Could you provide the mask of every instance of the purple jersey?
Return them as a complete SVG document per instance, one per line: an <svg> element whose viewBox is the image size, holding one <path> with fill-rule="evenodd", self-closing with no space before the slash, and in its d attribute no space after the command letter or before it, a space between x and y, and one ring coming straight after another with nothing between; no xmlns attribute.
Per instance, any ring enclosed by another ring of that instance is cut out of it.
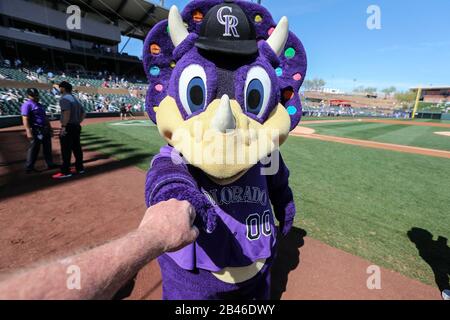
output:
<svg viewBox="0 0 450 320"><path fill-rule="evenodd" d="M221 186L214 183L202 171L191 168L191 172L201 191L215 207L218 217L216 229L212 233L202 232L196 242L174 253L167 254L184 269L199 268L212 271L218 271L226 267L240 267L249 265L259 259L266 259L272 256L272 249L275 243L275 229L274 220L268 194L267 181L265 176L260 175L260 166L256 165L235 183L225 186Z"/></svg>
<svg viewBox="0 0 450 320"><path fill-rule="evenodd" d="M30 126L33 127L45 127L47 123L45 109L41 104L34 101L30 99L30 100L26 101L21 107L21 115L24 116L28 117L30 120Z"/></svg>
<svg viewBox="0 0 450 320"><path fill-rule="evenodd" d="M176 252L167 254L183 269L190 270L198 268L216 272L226 267L240 267L247 266L259 259L266 259L272 256L276 237L276 233L270 198L274 199L273 192L277 192L277 200L273 203L278 220L291 226L295 212L295 208L293 204L292 193L288 186L288 172L283 162L277 176L266 176L261 174L261 164L254 165L247 173L234 183L224 186L219 185L210 180L200 169L184 164L174 164L171 157L172 148L167 146L162 148L160 153L154 158L147 180L147 189L146 196L148 205L154 204L164 199L177 198L176 194L171 195L169 191L163 198L156 201L157 193L164 193L163 189L168 186L181 185L181 189L189 189L192 194L197 193L211 206L217 216L215 228L211 233L202 229L196 242ZM188 199L198 212L203 210L203 205L198 204L197 199Z"/></svg>

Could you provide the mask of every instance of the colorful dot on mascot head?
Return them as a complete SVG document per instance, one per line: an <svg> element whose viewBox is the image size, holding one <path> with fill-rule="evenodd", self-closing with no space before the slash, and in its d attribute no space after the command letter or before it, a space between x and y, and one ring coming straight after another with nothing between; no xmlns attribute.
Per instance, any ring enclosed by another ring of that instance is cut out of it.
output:
<svg viewBox="0 0 450 320"><path fill-rule="evenodd" d="M173 198L190 202L198 214L195 223L201 232L196 242L176 252L165 254L159 258L163 279L163 299L270 299L269 275L275 253L276 226L275 217L280 223L279 232L285 235L291 228L295 214L293 195L288 183L289 171L277 149L301 120L302 109L299 91L306 74L306 55L302 43L290 30L285 16L276 24L266 8L248 1L231 1L207 0L190 2L180 14L176 6L170 9L168 20L158 23L147 36L144 47L144 67L150 84L146 101L146 109L167 144L152 161L146 183L146 202L148 206ZM276 154L276 170L270 170L273 163L267 164L264 160ZM230 154L243 156L238 160L228 161ZM237 138L231 143L217 144L217 141L229 141L230 137Z"/></svg>
<svg viewBox="0 0 450 320"><path fill-rule="evenodd" d="M147 111L151 119L156 123L156 113L155 109L169 93L169 83L178 59L183 56L183 48L178 48L175 52L175 47L171 39L168 21L162 21L155 26L146 38L144 49L144 66L150 85L147 98ZM298 92L305 78L307 66L306 54L301 41L290 31L285 44L274 41L285 35L277 33L272 40L269 40L272 45L278 45L277 51L278 59L268 59L270 63L275 63L273 69L277 77L277 86L281 97L280 101L286 108L290 107L291 130L297 126L301 118L302 108ZM212 7L224 1L218 1L209 0L205 1L192 1L184 10L181 15L184 25L174 23L174 28L187 26L187 29L176 29L177 34L171 34L178 43L177 48L187 35L191 40L182 45L194 44L200 48L202 47L202 41L193 39L199 37L205 16ZM240 2L230 3L234 5L239 5L244 11L256 34L255 38L262 52L266 52L268 40L277 25L272 18L269 12L263 7L253 3ZM243 49L243 43L238 40L234 43L234 48L224 48L232 53ZM284 98L285 92L294 92L288 101ZM213 45L203 44L204 48L214 49ZM175 9L173 9L171 15L176 18ZM287 21L282 19L283 26ZM222 11L226 16L227 10ZM153 72L157 68L158 72ZM278 94L273 91L273 95Z"/></svg>

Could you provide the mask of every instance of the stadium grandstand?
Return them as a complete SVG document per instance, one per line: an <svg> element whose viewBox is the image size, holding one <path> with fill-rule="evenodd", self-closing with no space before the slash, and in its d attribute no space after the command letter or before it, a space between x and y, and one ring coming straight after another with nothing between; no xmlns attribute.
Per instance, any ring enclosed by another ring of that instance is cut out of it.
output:
<svg viewBox="0 0 450 320"><path fill-rule="evenodd" d="M444 86L442 87L426 87L420 88L421 90L421 95L419 99L421 101L428 103L445 103L450 102L450 86ZM419 90L419 88L411 88L411 90L415 91Z"/></svg>
<svg viewBox="0 0 450 320"><path fill-rule="evenodd" d="M143 111L147 82L140 57L130 55L124 51L130 39L144 40L146 35L154 25L168 16L168 10L156 4L142 0L16 0L12 1L0 0L0 115L20 115L20 106L26 98L24 93L28 87L35 87L39 89L42 101L46 106L49 113L59 113L58 99L59 95L54 85L64 80L75 86L75 90L84 106L90 112L113 112L119 110L122 103L131 104L135 110ZM69 28L69 21L72 15L79 13L79 24Z"/></svg>
<svg viewBox="0 0 450 320"><path fill-rule="evenodd" d="M412 108L405 109L399 108L398 103L395 99L389 98L370 98L364 95L339 93L332 93L324 91L307 91L302 93L303 101L303 115L311 117L368 117L411 118Z"/></svg>

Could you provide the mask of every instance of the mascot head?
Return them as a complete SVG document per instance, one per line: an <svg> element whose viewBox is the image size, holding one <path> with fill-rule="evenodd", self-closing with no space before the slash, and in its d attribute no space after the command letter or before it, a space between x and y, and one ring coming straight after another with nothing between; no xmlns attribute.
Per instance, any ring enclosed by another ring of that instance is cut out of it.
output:
<svg viewBox="0 0 450 320"><path fill-rule="evenodd" d="M256 163L276 150L287 138L290 131L298 125L302 112L299 90L306 73L306 56L302 43L293 33L289 32L288 20L285 16L276 25L267 9L248 1L207 0L203 1L192 1L181 14L175 6L170 9L169 18L157 24L147 36L144 46L144 67L150 84L147 95L146 108L149 116L155 122L162 137L192 165L202 170L218 183L229 183L237 179Z"/></svg>

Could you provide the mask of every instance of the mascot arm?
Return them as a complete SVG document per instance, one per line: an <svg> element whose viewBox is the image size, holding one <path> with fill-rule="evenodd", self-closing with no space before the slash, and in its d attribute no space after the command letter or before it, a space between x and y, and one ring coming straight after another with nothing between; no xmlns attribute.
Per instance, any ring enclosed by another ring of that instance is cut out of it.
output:
<svg viewBox="0 0 450 320"><path fill-rule="evenodd" d="M293 224L296 212L296 210L292 191L289 185L289 171L280 154L279 155L279 171L274 175L269 175L268 178L269 196L274 209L275 216L280 223L280 229L283 235L287 235Z"/></svg>
<svg viewBox="0 0 450 320"><path fill-rule="evenodd" d="M154 205L160 202L175 199L182 201L188 201L195 209L197 217L196 216L195 225L209 233L215 230L217 222L217 215L213 206L206 197L199 189L195 181L185 165L174 164L170 158L164 157L153 160L151 168L147 174L146 185L146 190L145 194L147 207Z"/></svg>

